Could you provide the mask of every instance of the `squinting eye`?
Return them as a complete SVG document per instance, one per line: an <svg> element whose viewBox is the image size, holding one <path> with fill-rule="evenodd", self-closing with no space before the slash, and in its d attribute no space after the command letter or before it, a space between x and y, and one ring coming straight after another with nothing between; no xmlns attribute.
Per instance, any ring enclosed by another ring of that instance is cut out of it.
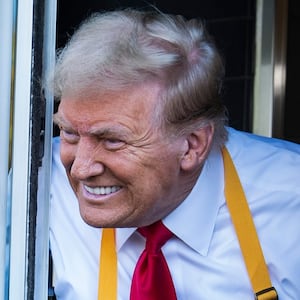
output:
<svg viewBox="0 0 300 300"><path fill-rule="evenodd" d="M71 131L65 130L67 129L60 128L60 135L62 139L69 143L76 143L78 141L79 137L77 134Z"/></svg>
<svg viewBox="0 0 300 300"><path fill-rule="evenodd" d="M125 142L117 139L105 139L104 138L103 143L106 149L111 150L118 150L124 146L125 144Z"/></svg>

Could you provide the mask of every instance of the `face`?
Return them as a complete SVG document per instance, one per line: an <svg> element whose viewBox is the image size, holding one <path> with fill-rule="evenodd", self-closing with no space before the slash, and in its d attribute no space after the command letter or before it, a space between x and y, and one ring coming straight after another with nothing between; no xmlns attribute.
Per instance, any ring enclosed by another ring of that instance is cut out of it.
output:
<svg viewBox="0 0 300 300"><path fill-rule="evenodd" d="M87 93L80 97L62 97L55 119L61 130L61 159L72 187L78 199L81 216L88 224L98 227L121 227L144 226L164 217L180 204L190 191L192 187L191 180L186 178L181 169L181 160L186 147L186 143L184 138L171 139L153 124L152 116L159 91L159 87L155 85L146 85L134 89L117 93L91 94Z"/></svg>

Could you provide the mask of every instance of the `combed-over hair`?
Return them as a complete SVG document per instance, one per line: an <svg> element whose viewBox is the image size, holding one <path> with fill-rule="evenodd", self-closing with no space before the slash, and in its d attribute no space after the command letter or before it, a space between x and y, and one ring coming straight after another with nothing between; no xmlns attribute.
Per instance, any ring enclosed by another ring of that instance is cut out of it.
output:
<svg viewBox="0 0 300 300"><path fill-rule="evenodd" d="M161 124L166 128L171 129L173 134L179 134L193 128L213 123L215 130L215 141L219 144L223 144L226 138L226 131L224 125L226 121L225 109L220 100L220 94L224 70L222 60L213 42L200 21L195 19L187 20L181 16L168 15L158 12L143 12L131 9L94 14L81 24L63 50L59 52L53 79L53 84L55 95L58 99L63 95L74 93L78 94L86 90L103 91L116 91L150 82L156 82L163 86L157 111Z"/></svg>

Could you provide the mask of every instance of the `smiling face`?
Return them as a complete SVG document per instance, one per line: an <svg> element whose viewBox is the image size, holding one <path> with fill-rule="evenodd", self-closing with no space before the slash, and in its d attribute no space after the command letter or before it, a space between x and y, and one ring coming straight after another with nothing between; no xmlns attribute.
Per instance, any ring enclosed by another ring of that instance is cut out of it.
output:
<svg viewBox="0 0 300 300"><path fill-rule="evenodd" d="M159 92L159 86L147 85L118 93L86 94L82 97L62 97L55 119L61 130L61 160L65 167L71 185L78 199L81 216L88 224L98 227L121 227L142 226L150 224L164 217L177 207L185 198L192 188L196 179L195 174L188 176L182 169L182 160L189 144L184 137L170 139L154 124L152 116Z"/></svg>

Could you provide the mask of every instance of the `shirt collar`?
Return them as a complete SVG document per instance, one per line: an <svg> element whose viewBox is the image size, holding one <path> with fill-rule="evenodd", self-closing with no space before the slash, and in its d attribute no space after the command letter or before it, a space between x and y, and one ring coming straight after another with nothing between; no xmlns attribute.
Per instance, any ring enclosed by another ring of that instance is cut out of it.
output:
<svg viewBox="0 0 300 300"><path fill-rule="evenodd" d="M168 216L164 218L163 223L178 237L184 242L196 251L203 255L207 255L210 243L213 233L216 219L221 203L224 199L223 192L224 188L223 171L223 163L220 150L212 150L209 155L205 163L201 173L193 189L187 198L172 212ZM137 228L118 228L116 237L117 243L117 252L134 232Z"/></svg>
<svg viewBox="0 0 300 300"><path fill-rule="evenodd" d="M212 150L208 157L197 182L189 195L181 204L181 205L163 220L164 224L177 236L188 245L196 251L205 256L208 252L213 233L218 212L222 201L224 201L224 186L223 163L220 150Z"/></svg>
<svg viewBox="0 0 300 300"><path fill-rule="evenodd" d="M116 231L116 240L117 250L118 252L121 248L130 237L135 231L138 228L134 227L131 227L133 228L117 228Z"/></svg>

